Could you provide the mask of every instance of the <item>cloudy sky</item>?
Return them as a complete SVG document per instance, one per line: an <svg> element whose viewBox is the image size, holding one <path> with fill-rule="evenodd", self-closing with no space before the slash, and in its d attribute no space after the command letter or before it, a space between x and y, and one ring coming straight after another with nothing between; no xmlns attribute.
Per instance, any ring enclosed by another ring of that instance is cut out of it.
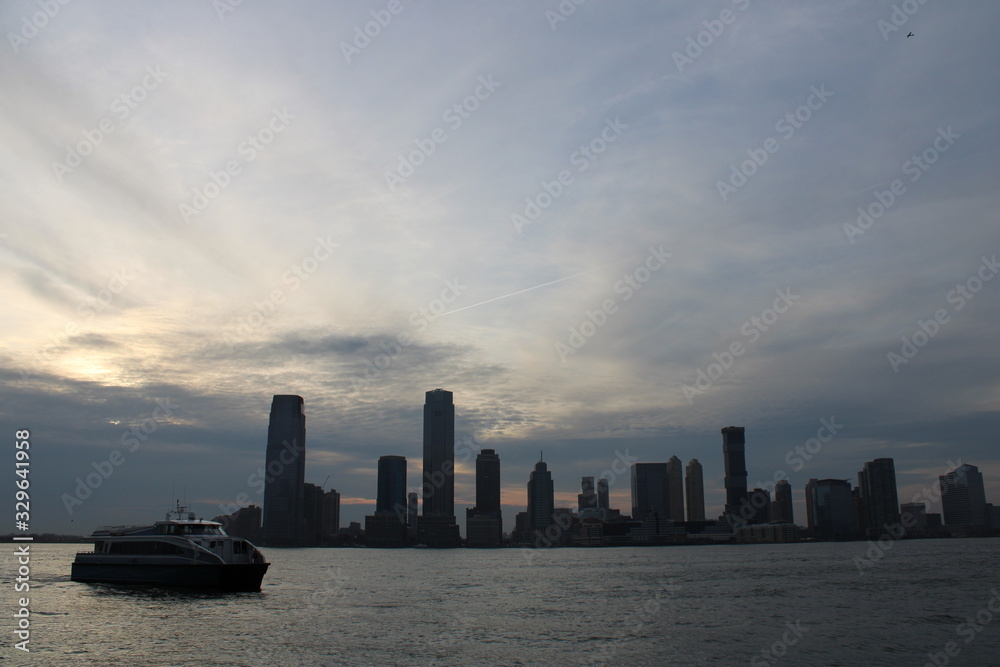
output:
<svg viewBox="0 0 1000 667"><path fill-rule="evenodd" d="M373 510L378 456L406 455L411 485L419 484L423 393L438 386L454 391L459 442L456 508L474 503L473 449L493 446L501 457L507 525L524 505L527 476L543 449L562 506L574 505L581 477L612 469L616 460L701 460L709 515L724 504L720 428L745 425L750 485L791 478L799 523L805 522L802 486L810 477L852 478L873 457L894 457L902 502L923 493L958 461L980 465L991 501L1000 502L1000 397L996 324L1000 319L997 77L999 7L983 2L657 3L457 3L71 2L8 1L0 5L0 276L6 308L0 357L2 430L31 432L32 530L89 533L96 525L158 519L176 494L209 518L245 493L257 503L271 395L303 395L307 412L307 480L341 492L343 524ZM627 473L613 481L612 505L630 511Z"/></svg>

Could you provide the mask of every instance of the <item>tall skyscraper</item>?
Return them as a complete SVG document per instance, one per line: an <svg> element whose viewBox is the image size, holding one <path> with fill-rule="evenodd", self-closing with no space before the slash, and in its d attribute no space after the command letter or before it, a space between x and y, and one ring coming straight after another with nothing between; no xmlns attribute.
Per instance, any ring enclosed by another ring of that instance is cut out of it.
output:
<svg viewBox="0 0 1000 667"><path fill-rule="evenodd" d="M986 508L984 484L983 478L977 466L963 464L952 471L939 477L940 488L942 495L942 505L944 524L950 526L983 526L986 522Z"/></svg>
<svg viewBox="0 0 1000 667"><path fill-rule="evenodd" d="M747 486L747 473L745 461L745 427L728 426L722 429L725 474L724 483L726 491L726 497L725 514L738 515L748 497Z"/></svg>
<svg viewBox="0 0 1000 667"><path fill-rule="evenodd" d="M494 449L483 449L476 457L476 506L467 511L466 536L468 545L474 547L500 547L502 543L501 487L500 478L500 460Z"/></svg>
<svg viewBox="0 0 1000 667"><path fill-rule="evenodd" d="M480 513L489 513L499 517L501 510L501 479L500 458L493 449L483 449L476 457L476 507Z"/></svg>
<svg viewBox="0 0 1000 667"><path fill-rule="evenodd" d="M530 534L534 535L535 531L543 530L554 523L554 487L551 473L544 462L539 459L530 475L527 487L527 495L528 530Z"/></svg>
<svg viewBox="0 0 1000 667"><path fill-rule="evenodd" d="M266 471L263 514L263 529L267 544L274 546L297 546L305 543L306 533L304 488L305 464L305 425L304 402L301 396L294 395L274 395L271 407L265 461Z"/></svg>
<svg viewBox="0 0 1000 667"><path fill-rule="evenodd" d="M687 521L705 521L705 508L703 474L703 470L700 463L697 459L693 459L686 465L685 478L685 483L687 507Z"/></svg>
<svg viewBox="0 0 1000 667"><path fill-rule="evenodd" d="M875 539L886 532L886 526L892 527L900 522L900 514L893 458L878 458L864 464L863 470L858 473L860 495L863 498L866 518L865 524L867 536Z"/></svg>
<svg viewBox="0 0 1000 667"><path fill-rule="evenodd" d="M683 481L683 469L681 460L674 456L667 461L668 479L669 509L669 518L675 521L680 522L684 521L684 499L685 493Z"/></svg>
<svg viewBox="0 0 1000 667"><path fill-rule="evenodd" d="M779 480L775 485L775 496L772 503L771 520L777 523L794 523L793 510L793 503L791 487L787 480Z"/></svg>
<svg viewBox="0 0 1000 667"><path fill-rule="evenodd" d="M610 510L609 495L609 479L601 477L597 482L597 495L598 509L606 510Z"/></svg>
<svg viewBox="0 0 1000 667"><path fill-rule="evenodd" d="M430 547L460 547L461 540L454 512L454 422L455 416L452 392L439 388L426 392L424 411L423 466L423 504L422 515L418 523L418 540Z"/></svg>
<svg viewBox="0 0 1000 667"><path fill-rule="evenodd" d="M578 496L578 511L583 512L589 509L595 509L598 507L597 496L595 489L594 476L582 477L581 486L581 492Z"/></svg>
<svg viewBox="0 0 1000 667"><path fill-rule="evenodd" d="M376 513L392 513L399 517L402 523L406 522L407 502L406 496L407 462L404 456L387 455L379 458L377 472L377 490Z"/></svg>
<svg viewBox="0 0 1000 667"><path fill-rule="evenodd" d="M850 539L855 537L854 505L852 499L852 489L849 481L837 479L826 479L822 480L810 479L806 487L806 502L809 513L808 522L810 532L816 537L822 539Z"/></svg>
<svg viewBox="0 0 1000 667"><path fill-rule="evenodd" d="M655 510L660 519L664 520L670 517L670 501L669 497L667 463L634 463L631 467L632 505L632 519L639 521L644 520Z"/></svg>
<svg viewBox="0 0 1000 667"><path fill-rule="evenodd" d="M424 410L423 459L423 517L450 517L454 522L454 414L453 393L439 388L426 393Z"/></svg>

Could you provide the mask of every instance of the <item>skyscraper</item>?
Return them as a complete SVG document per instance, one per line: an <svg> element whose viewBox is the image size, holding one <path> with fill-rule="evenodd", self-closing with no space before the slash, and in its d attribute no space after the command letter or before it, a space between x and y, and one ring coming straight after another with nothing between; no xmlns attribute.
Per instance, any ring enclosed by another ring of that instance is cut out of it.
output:
<svg viewBox="0 0 1000 667"><path fill-rule="evenodd" d="M793 512L793 503L791 487L787 480L779 480L775 485L775 496L772 503L771 520L777 523L794 523Z"/></svg>
<svg viewBox="0 0 1000 667"><path fill-rule="evenodd" d="M685 492L683 482L683 474L682 461L673 455L667 462L668 478L669 510L669 519L680 522L684 521L684 500Z"/></svg>
<svg viewBox="0 0 1000 667"><path fill-rule="evenodd" d="M494 449L483 449L476 457L476 506L467 511L466 536L468 545L474 547L498 547L502 545L502 530L500 468L500 460Z"/></svg>
<svg viewBox="0 0 1000 667"><path fill-rule="evenodd" d="M536 531L543 530L554 523L554 487L552 477L545 463L539 459L530 475L527 487L527 495L528 531L533 536Z"/></svg>
<svg viewBox="0 0 1000 667"><path fill-rule="evenodd" d="M596 509L598 506L597 499L597 495L595 491L594 476L582 477L581 486L581 492L578 496L578 511L583 512L588 509Z"/></svg>
<svg viewBox="0 0 1000 667"><path fill-rule="evenodd" d="M454 510L454 414L453 393L439 388L426 392L424 411L423 466L423 482L422 486L423 504L422 515L418 523L418 539L429 547L459 547L461 540Z"/></svg>
<svg viewBox="0 0 1000 667"><path fill-rule="evenodd" d="M876 538L885 533L887 526L892 527L900 522L900 514L893 458L878 458L864 464L863 470L858 473L860 494L864 501L867 537Z"/></svg>
<svg viewBox="0 0 1000 667"><path fill-rule="evenodd" d="M306 527L306 531L302 545L307 546L318 546L322 537L323 525L323 507L324 493L321 487L306 482L303 486L304 516Z"/></svg>
<svg viewBox="0 0 1000 667"><path fill-rule="evenodd" d="M687 507L687 521L705 521L705 504L704 495L703 472L700 462L696 459L692 459L686 466L685 477L685 483Z"/></svg>
<svg viewBox="0 0 1000 667"><path fill-rule="evenodd" d="M670 517L667 463L634 463L631 467L632 507L632 518L637 521L641 521L645 519L655 510L660 519L666 519Z"/></svg>
<svg viewBox="0 0 1000 667"><path fill-rule="evenodd" d="M938 478L942 495L942 505L944 524L950 526L983 526L986 522L986 508L984 484L983 478L977 466L965 464Z"/></svg>
<svg viewBox="0 0 1000 667"><path fill-rule="evenodd" d="M377 493L375 514L365 516L365 542L367 547L401 547L406 545L407 537L406 458L401 456L389 455L379 457L377 471Z"/></svg>
<svg viewBox="0 0 1000 667"><path fill-rule="evenodd" d="M295 395L274 395L271 407L266 450L263 528L267 544L274 546L295 546L304 544L306 537L304 490L305 462L305 426L304 403L302 397Z"/></svg>
<svg viewBox="0 0 1000 667"><path fill-rule="evenodd" d="M339 533L340 517L340 495L336 490L332 489L329 491L325 492L323 499L323 518L322 522L323 526L321 543L325 544L332 544L337 538Z"/></svg>
<svg viewBox="0 0 1000 667"><path fill-rule="evenodd" d="M601 477L597 482L597 495L598 509L606 510L610 510L609 497L609 479Z"/></svg>
<svg viewBox="0 0 1000 667"><path fill-rule="evenodd" d="M396 514L405 524L407 507L406 490L407 463L405 457L394 455L387 455L379 458L377 473L377 490L376 513L382 513L386 512Z"/></svg>
<svg viewBox="0 0 1000 667"><path fill-rule="evenodd" d="M440 388L426 392L424 411L423 458L423 509L422 513L424 517L450 517L454 523L454 408L452 392Z"/></svg>
<svg viewBox="0 0 1000 667"><path fill-rule="evenodd" d="M809 513L808 522L811 534L820 539L852 539L855 535L854 510L851 485L849 481L838 479L826 479L822 480L810 479L806 487L806 500Z"/></svg>
<svg viewBox="0 0 1000 667"><path fill-rule="evenodd" d="M747 488L747 473L745 461L745 427L728 426L722 429L725 474L724 483L726 491L726 497L725 514L738 515L748 497Z"/></svg>
<svg viewBox="0 0 1000 667"><path fill-rule="evenodd" d="M501 510L501 473L499 457L493 449L483 449L476 457L476 506L479 512L493 514L499 518Z"/></svg>

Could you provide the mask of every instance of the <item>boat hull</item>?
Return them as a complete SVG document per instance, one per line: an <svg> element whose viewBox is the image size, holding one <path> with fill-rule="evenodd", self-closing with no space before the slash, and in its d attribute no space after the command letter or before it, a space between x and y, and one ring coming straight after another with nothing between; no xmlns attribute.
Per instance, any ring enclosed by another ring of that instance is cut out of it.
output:
<svg viewBox="0 0 1000 667"><path fill-rule="evenodd" d="M192 588L238 592L255 592L260 590L263 577L269 567L269 563L223 564L182 564L74 562L71 569L71 579L78 582Z"/></svg>

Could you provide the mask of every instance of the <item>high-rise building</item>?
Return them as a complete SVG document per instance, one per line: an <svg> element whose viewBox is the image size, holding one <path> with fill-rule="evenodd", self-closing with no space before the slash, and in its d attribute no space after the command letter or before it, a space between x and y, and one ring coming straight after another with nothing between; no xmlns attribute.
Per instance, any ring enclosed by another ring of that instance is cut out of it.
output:
<svg viewBox="0 0 1000 667"><path fill-rule="evenodd" d="M854 514L854 526L858 536L863 536L867 535L869 520L866 498L863 497L860 487L856 486L852 490L852 498Z"/></svg>
<svg viewBox="0 0 1000 667"><path fill-rule="evenodd" d="M986 522L986 503L983 477L977 466L964 464L952 471L939 477L944 524L948 526L984 526Z"/></svg>
<svg viewBox="0 0 1000 667"><path fill-rule="evenodd" d="M838 479L826 479L822 480L810 479L806 487L806 500L809 511L808 521L810 532L819 539L852 539L855 535L854 504L852 500L852 489L849 481Z"/></svg>
<svg viewBox="0 0 1000 667"><path fill-rule="evenodd" d="M407 468L407 462L405 457L396 455L387 455L379 458L377 472L377 485L376 514L385 513L391 513L397 516L403 524L406 520L407 504L406 492Z"/></svg>
<svg viewBox="0 0 1000 667"><path fill-rule="evenodd" d="M594 476L582 477L581 484L581 492L578 496L578 511L583 512L589 509L597 509L598 505L597 498L597 494L595 490Z"/></svg>
<svg viewBox="0 0 1000 667"><path fill-rule="evenodd" d="M683 469L681 460L675 456L671 456L667 463L668 477L669 513L669 518L677 522L683 522L685 517L684 512L684 501L685 493L683 481Z"/></svg>
<svg viewBox="0 0 1000 667"><path fill-rule="evenodd" d="M305 503L304 498L305 456L305 425L304 402L301 396L293 395L274 395L271 407L265 461L266 476L264 493L263 526L266 543L272 546L299 546L306 542Z"/></svg>
<svg viewBox="0 0 1000 667"><path fill-rule="evenodd" d="M605 510L610 510L609 495L609 480L603 477L598 479L597 484L597 495L598 509Z"/></svg>
<svg viewBox="0 0 1000 667"><path fill-rule="evenodd" d="M406 457L391 455L379 457L377 471L377 492L375 513L365 517L365 542L367 547L383 547L398 548L406 545L408 536L406 526L408 508L406 494Z"/></svg>
<svg viewBox="0 0 1000 667"><path fill-rule="evenodd" d="M747 523L752 524L765 524L771 521L770 513L771 499L769 492L765 489L755 488L748 493L748 500L747 504L741 512L741 516L746 515L744 518Z"/></svg>
<svg viewBox="0 0 1000 667"><path fill-rule="evenodd" d="M424 409L423 460L423 517L450 517L454 519L454 421L455 416L452 392L438 388L427 392Z"/></svg>
<svg viewBox="0 0 1000 667"><path fill-rule="evenodd" d="M700 463L697 459L693 459L686 465L685 476L686 504L687 504L687 521L705 521L705 508L703 474L703 470Z"/></svg>
<svg viewBox="0 0 1000 667"><path fill-rule="evenodd" d="M490 513L499 517L501 512L501 469L499 457L493 449L483 449L476 457L476 507L480 513Z"/></svg>
<svg viewBox="0 0 1000 667"><path fill-rule="evenodd" d="M305 538L302 544L306 546L318 546L321 540L322 530L324 492L321 487L310 483L305 483L303 487L304 513L306 528Z"/></svg>
<svg viewBox="0 0 1000 667"><path fill-rule="evenodd" d="M528 532L533 535L536 531L543 530L554 523L553 514L555 509L554 504L554 487L551 473L544 461L539 460L530 474L527 486L527 494Z"/></svg>
<svg viewBox="0 0 1000 667"><path fill-rule="evenodd" d="M794 523L793 502L790 483L786 480L780 480L775 483L774 498L771 507L771 521L777 523L786 523L790 524Z"/></svg>
<svg viewBox="0 0 1000 667"><path fill-rule="evenodd" d="M745 427L728 426L722 429L725 476L724 481L726 492L726 498L725 513L731 515L739 515L740 510L744 507L748 496L747 487L747 473L745 461Z"/></svg>
<svg viewBox="0 0 1000 667"><path fill-rule="evenodd" d="M859 489L864 506L865 524L864 528L868 537L876 538L885 533L888 527L893 527L900 522L900 514L893 458L878 458L864 464L863 470L858 473Z"/></svg>
<svg viewBox="0 0 1000 667"><path fill-rule="evenodd" d="M532 539L530 527L530 520L528 511L518 512L515 516L515 525L512 537L514 542L523 544L532 543Z"/></svg>
<svg viewBox="0 0 1000 667"><path fill-rule="evenodd" d="M476 457L476 506L467 511L466 536L468 545L475 547L497 547L502 545L501 487L500 478L500 460L494 449L483 449Z"/></svg>
<svg viewBox="0 0 1000 667"><path fill-rule="evenodd" d="M654 510L660 519L665 520L671 516L670 508L668 470L666 463L634 463L631 467L632 511L632 518L636 521L644 521Z"/></svg>
<svg viewBox="0 0 1000 667"><path fill-rule="evenodd" d="M261 542L261 528L262 512L260 507L252 504L247 507L240 508L234 514L217 516L212 519L221 523L224 529L231 536L244 538L252 542Z"/></svg>
<svg viewBox="0 0 1000 667"><path fill-rule="evenodd" d="M322 544L331 544L336 540L340 530L340 495L336 490L326 491L323 497Z"/></svg>
<svg viewBox="0 0 1000 667"><path fill-rule="evenodd" d="M423 504L422 515L419 524L419 540L430 547L460 547L460 537L454 510L454 424L455 414L452 392L439 388L426 392L424 410L423 465Z"/></svg>

